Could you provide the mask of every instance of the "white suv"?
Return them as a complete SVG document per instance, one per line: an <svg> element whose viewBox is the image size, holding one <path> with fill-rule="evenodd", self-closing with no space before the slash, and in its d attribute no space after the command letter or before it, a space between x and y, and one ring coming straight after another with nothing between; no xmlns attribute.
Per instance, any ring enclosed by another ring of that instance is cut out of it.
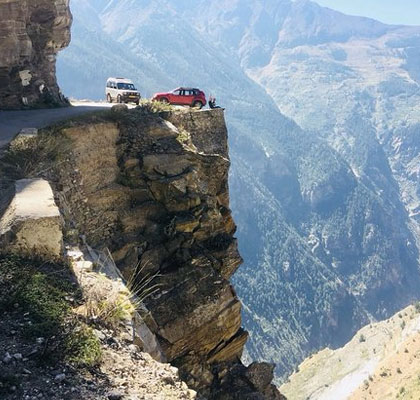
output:
<svg viewBox="0 0 420 400"><path fill-rule="evenodd" d="M108 78L106 86L106 98L109 103L115 101L118 103L124 103L133 102L138 105L141 97L139 92L136 88L131 80L123 78Z"/></svg>

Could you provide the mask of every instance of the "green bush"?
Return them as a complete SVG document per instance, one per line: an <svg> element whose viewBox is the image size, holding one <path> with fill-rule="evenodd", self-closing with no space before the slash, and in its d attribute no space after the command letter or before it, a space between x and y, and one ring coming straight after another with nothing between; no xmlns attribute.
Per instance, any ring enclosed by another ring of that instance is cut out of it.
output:
<svg viewBox="0 0 420 400"><path fill-rule="evenodd" d="M0 257L0 270L2 275L0 279L0 285L4 286L0 300L0 309L7 310L13 309L16 305L23 309L23 313L29 313L32 323L26 330L28 335L35 336L53 336L57 334L66 315L70 312L70 308L66 300L66 296L72 294L72 287L69 281L69 273L68 266L63 264L42 263L41 260L23 258L15 256ZM59 280L57 272L61 269L64 271L64 278ZM40 269L44 269L43 273Z"/></svg>
<svg viewBox="0 0 420 400"><path fill-rule="evenodd" d="M80 365L91 366L97 364L101 357L101 348L98 340L91 329L76 318L72 311L71 304L68 299L77 299L80 294L75 286L69 266L64 261L54 262L46 262L40 259L32 259L7 255L0 255L0 312L17 310L21 315L27 313L31 323L23 328L24 337L31 339L38 337L45 337L47 345L42 355L42 362L52 362L62 360L71 362Z"/></svg>
<svg viewBox="0 0 420 400"><path fill-rule="evenodd" d="M158 101L153 101L145 99L142 99L138 107L135 109L145 113L150 114L169 111L173 111L174 107L170 104L165 103Z"/></svg>
<svg viewBox="0 0 420 400"><path fill-rule="evenodd" d="M77 330L67 337L65 344L65 348L68 360L72 363L81 366L86 366L91 367L97 365L101 358L101 348L99 340L95 335L92 329L85 325L81 325Z"/></svg>

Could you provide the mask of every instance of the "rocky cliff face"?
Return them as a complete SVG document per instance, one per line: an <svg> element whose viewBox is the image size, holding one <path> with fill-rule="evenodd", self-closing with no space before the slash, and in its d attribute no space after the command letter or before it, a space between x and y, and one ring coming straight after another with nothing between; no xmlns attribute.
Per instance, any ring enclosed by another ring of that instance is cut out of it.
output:
<svg viewBox="0 0 420 400"><path fill-rule="evenodd" d="M253 394L258 398L281 399L280 394L272 384L273 366L256 363L246 369L240 360L248 334L241 327L241 305L229 280L241 262L234 236L236 228L229 207L228 177L229 161L226 129L223 110L162 112L154 113L145 107L130 111L113 111L87 121L66 124L44 133L35 139L34 151L11 159L32 159L32 166L24 176L44 178L52 183L56 199L64 218L64 235L66 243L76 244L80 237L96 249L108 248L127 280L139 286L150 277L154 277L150 285L159 289L144 301L143 319L159 341L164 358L180 369L183 378L190 386L215 399L234 399ZM138 294L141 299L145 292L143 288Z"/></svg>
<svg viewBox="0 0 420 400"><path fill-rule="evenodd" d="M27 107L44 106L66 104L58 88L55 73L55 64L57 52L69 44L70 38L71 15L69 9L69 0L0 0L0 109L17 109Z"/></svg>
<svg viewBox="0 0 420 400"><path fill-rule="evenodd" d="M188 368L192 380L199 385L210 384L213 376L205 363L216 361L232 361L240 357L247 334L241 330L240 304L233 289L227 280L237 268L241 261L233 235L236 228L230 214L227 182L229 165L226 141L227 137L222 112L214 113L207 112L199 114L188 113L169 118L177 121L177 127L159 116L130 115L134 120L122 121L121 131L118 124L100 122L83 128L77 127L65 129L63 133L72 143L72 156L65 168L61 165L57 172L60 185L58 194L62 199L61 204L66 204L68 224L86 237L93 246L108 246L117 264L128 279L140 279L147 275L159 274L159 284L162 288L157 295L146 300L150 310L149 325L159 337L166 357ZM212 138L207 143L193 140L186 128L192 119L196 126L195 135ZM207 130L206 125L212 126L214 130ZM217 143L212 149L208 143Z"/></svg>

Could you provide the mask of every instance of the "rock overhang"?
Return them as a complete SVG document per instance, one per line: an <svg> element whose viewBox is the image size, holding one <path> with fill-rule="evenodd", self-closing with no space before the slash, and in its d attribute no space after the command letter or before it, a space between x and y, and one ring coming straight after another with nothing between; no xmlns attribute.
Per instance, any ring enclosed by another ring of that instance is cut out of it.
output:
<svg viewBox="0 0 420 400"><path fill-rule="evenodd" d="M70 43L70 30L72 19L69 7L69 0L0 0L0 109L17 109L39 107L48 107L66 105L67 101L61 94L57 84L55 71L56 53Z"/></svg>

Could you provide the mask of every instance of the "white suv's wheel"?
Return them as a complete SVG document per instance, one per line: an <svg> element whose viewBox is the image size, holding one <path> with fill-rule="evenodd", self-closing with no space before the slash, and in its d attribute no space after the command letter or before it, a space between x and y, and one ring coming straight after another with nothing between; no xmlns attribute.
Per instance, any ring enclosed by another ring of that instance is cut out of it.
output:
<svg viewBox="0 0 420 400"><path fill-rule="evenodd" d="M107 101L108 103L112 103L112 98L110 94L108 92L107 97Z"/></svg>

